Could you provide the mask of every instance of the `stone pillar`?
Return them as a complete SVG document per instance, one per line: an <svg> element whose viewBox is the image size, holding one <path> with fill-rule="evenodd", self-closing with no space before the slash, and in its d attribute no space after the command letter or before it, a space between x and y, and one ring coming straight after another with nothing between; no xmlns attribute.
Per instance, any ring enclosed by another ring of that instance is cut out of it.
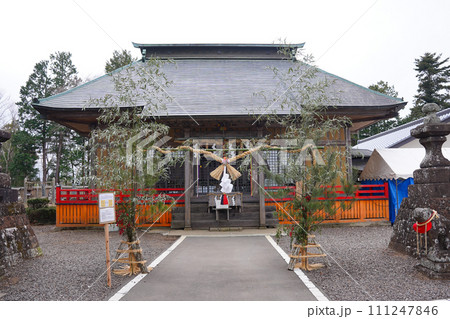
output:
<svg viewBox="0 0 450 319"><path fill-rule="evenodd" d="M6 268L16 264L21 258L33 258L41 253L37 239L31 227L25 212L24 204L18 203L18 190L11 190L11 181L9 176L3 172L0 166L0 276L5 275ZM2 143L10 139L10 133L0 130L0 148Z"/></svg>
<svg viewBox="0 0 450 319"><path fill-rule="evenodd" d="M441 123L435 113L439 108L436 104L431 103L424 106L423 111L427 116L424 121L424 124L410 131L412 136L418 138L420 143L425 147L426 154L418 170L413 172L414 184L408 187L408 198L404 199L402 203L394 225L394 230L389 247L401 252L422 257L418 268L424 272L430 277L437 278L450 278L450 161L442 155L442 144L446 141L446 137L450 132L450 124ZM431 215L432 210L437 211L439 217L432 220L432 228L427 234L427 250L425 251L424 242L417 255L417 234L413 229L413 223L424 223Z"/></svg>

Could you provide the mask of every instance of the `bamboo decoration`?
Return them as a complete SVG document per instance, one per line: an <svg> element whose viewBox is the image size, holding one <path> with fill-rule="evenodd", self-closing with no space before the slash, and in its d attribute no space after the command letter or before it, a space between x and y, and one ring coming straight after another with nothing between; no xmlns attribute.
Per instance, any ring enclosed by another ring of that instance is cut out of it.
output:
<svg viewBox="0 0 450 319"><path fill-rule="evenodd" d="M137 264L144 264L147 262L144 260L140 261L136 260L135 253L142 253L142 249L132 249L132 245L140 242L138 240L133 242L121 241L121 243L116 251L116 257L112 261L125 264L120 267L122 268L113 270L115 274L123 276L129 275L129 276L138 274L141 271ZM128 258L121 258L119 257L128 252ZM128 249L121 249L124 244L128 245ZM148 271L152 271L151 267L147 267Z"/></svg>
<svg viewBox="0 0 450 319"><path fill-rule="evenodd" d="M325 262L327 266L331 266L326 256L327 256L321 247L321 245L315 242L315 235L308 235L308 241L307 245L295 244L293 246L293 250L290 256L290 260L288 268L290 270L294 270L294 268L299 268L303 270L311 271L312 270L321 268L325 266L323 263L310 264L309 261L310 258L325 257ZM307 248L315 248L319 250L319 253L309 253ZM297 261L300 259L300 262Z"/></svg>

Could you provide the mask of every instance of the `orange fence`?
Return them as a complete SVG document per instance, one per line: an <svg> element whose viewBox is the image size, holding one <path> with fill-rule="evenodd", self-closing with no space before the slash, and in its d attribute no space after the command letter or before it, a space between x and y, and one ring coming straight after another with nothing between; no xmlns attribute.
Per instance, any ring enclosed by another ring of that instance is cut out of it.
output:
<svg viewBox="0 0 450 319"><path fill-rule="evenodd" d="M389 205L388 200L379 199L377 200L357 200L352 203L351 209L341 212L339 212L331 218L326 218L322 223L341 223L360 222L389 220ZM277 206L277 212L279 216L279 224L291 224L294 222L285 209L283 209L281 203L268 204ZM346 204L350 203L348 200Z"/></svg>
<svg viewBox="0 0 450 319"><path fill-rule="evenodd" d="M57 211L56 226L61 227L80 227L103 226L99 224L99 219L98 204L72 204L74 205L67 204L63 205L61 204L57 204ZM138 217L138 221L139 227L147 227L151 226L156 227L170 227L172 218L171 209L166 212L162 212L155 216L149 217L145 214Z"/></svg>
<svg viewBox="0 0 450 319"><path fill-rule="evenodd" d="M98 203L97 200L99 191L91 189L61 189L59 186L56 191L56 205L57 209L56 224L57 227L83 227L100 226L99 221ZM172 218L171 209L165 210L150 217L146 212L149 208L146 204L139 205L141 214L138 213L138 221L139 227L147 227L151 226L158 227L170 227ZM175 200L174 206L184 206L184 189L180 188L163 188L154 190L158 193L171 197ZM129 190L122 191L116 191L116 202L120 203L124 198L129 197Z"/></svg>
<svg viewBox="0 0 450 319"><path fill-rule="evenodd" d="M61 227L76 227L101 226L99 222L97 196L99 190L85 189L63 189L59 187L56 190L57 217L56 220L56 226ZM358 191L353 199L353 203L351 209L337 214L331 218L325 220L324 223L338 223L372 221L389 220L388 187L387 183L377 185L360 185ZM171 210L169 210L148 218L144 211L139 217L139 223L144 223L139 227L148 227L152 225L155 227L170 227L172 218ZM279 217L280 224L291 224L292 220L287 214L283 212L282 204L292 199L295 193L295 187L287 187L292 189L292 190L286 198L274 198L270 196L266 196L266 206L277 206L277 212L280 212ZM162 188L160 189L155 189L156 192L171 197L175 202L174 206L184 206L184 188ZM116 191L116 202L120 203L125 198L129 196L129 190L122 191ZM268 190L275 190L286 187L264 187ZM338 200L350 201L350 197L338 197ZM144 204L140 206L147 210L148 206ZM339 194L340 190L335 190Z"/></svg>
<svg viewBox="0 0 450 319"><path fill-rule="evenodd" d="M351 208L347 210L338 212L337 214L332 217L326 218L322 223L341 223L389 220L389 205L388 184L386 183L376 185L358 185L359 187L354 197L347 197L345 196L337 197L337 201L345 201L346 206L352 202ZM266 198L266 205L275 206L279 217L279 224L292 224L293 221L287 210L283 208L283 204L292 199L295 194L295 187L287 187L292 189L287 198L282 198L278 199L272 198ZM280 188L287 188L285 187L266 187L267 190L275 191ZM342 194L338 186L336 193Z"/></svg>

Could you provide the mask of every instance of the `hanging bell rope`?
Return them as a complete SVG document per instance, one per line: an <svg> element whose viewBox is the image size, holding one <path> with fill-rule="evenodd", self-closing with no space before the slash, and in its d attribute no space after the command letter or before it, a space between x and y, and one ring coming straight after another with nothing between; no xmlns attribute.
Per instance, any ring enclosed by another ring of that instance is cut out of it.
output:
<svg viewBox="0 0 450 319"><path fill-rule="evenodd" d="M235 168L230 165L230 159L229 159L225 157L221 160L222 164L210 173L210 176L217 180L220 180L226 166L226 168L230 176L233 181L240 177L241 173L235 169Z"/></svg>

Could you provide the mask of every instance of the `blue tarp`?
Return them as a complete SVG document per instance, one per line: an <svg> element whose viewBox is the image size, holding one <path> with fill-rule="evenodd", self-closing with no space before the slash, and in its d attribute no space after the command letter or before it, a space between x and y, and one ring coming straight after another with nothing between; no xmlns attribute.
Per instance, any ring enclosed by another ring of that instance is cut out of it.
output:
<svg viewBox="0 0 450 319"><path fill-rule="evenodd" d="M389 195L389 219L392 225L394 222L396 217L402 201L404 198L408 197L408 186L414 184L413 178L408 178L406 179L401 179L393 180L395 179L387 180L366 180L361 182L361 184L366 185L381 184L388 181Z"/></svg>

